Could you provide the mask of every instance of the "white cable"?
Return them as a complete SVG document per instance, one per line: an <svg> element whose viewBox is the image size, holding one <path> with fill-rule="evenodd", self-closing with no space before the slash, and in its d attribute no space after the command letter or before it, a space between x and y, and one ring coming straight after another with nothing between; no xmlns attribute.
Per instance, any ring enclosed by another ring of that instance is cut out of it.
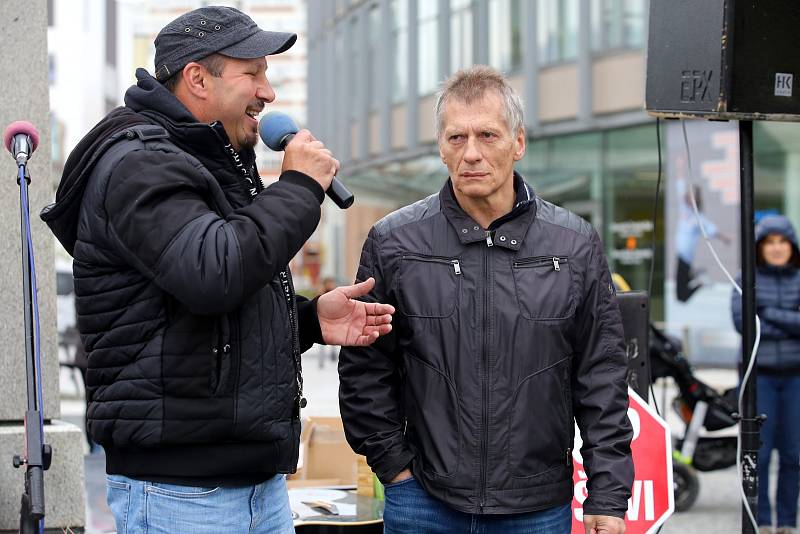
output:
<svg viewBox="0 0 800 534"><path fill-rule="evenodd" d="M741 498L748 516L756 533L759 529L748 502L742 486L743 478L741 460L741 431L743 408L743 395L750 375L755 363L757 351L760 343L761 328L760 319L756 313L756 335L749 363L742 380L738 398L738 408L740 419L738 424L739 430L737 437L737 453L736 457L738 477L740 481L739 488ZM681 123L687 160L690 198L693 210L705 242L717 264L740 296L742 296L742 290L720 259L704 227L695 199L691 155L685 123L682 118Z"/></svg>

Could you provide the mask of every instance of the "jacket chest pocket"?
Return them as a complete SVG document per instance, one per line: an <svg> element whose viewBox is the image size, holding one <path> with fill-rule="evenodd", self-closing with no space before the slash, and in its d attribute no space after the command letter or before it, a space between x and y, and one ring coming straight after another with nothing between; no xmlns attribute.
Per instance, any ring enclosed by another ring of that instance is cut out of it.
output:
<svg viewBox="0 0 800 534"><path fill-rule="evenodd" d="M555 256L539 256L530 258L519 259L512 261L512 268L519 307L523 317L529 320L557 320L569 317L574 313L576 305L573 286L572 273L568 258Z"/></svg>
<svg viewBox="0 0 800 534"><path fill-rule="evenodd" d="M402 256L398 279L398 289L399 303L403 313L408 317L431 318L445 318L453 314L458 304L462 274L460 260L455 258L409 254Z"/></svg>

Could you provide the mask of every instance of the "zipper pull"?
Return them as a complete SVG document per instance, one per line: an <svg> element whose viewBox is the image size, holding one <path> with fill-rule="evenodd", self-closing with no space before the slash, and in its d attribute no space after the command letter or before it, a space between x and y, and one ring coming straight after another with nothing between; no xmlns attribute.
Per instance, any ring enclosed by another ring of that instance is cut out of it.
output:
<svg viewBox="0 0 800 534"><path fill-rule="evenodd" d="M559 257L553 257L552 259L555 271L560 271Z"/></svg>
<svg viewBox="0 0 800 534"><path fill-rule="evenodd" d="M487 230L485 236L486 234L486 242L488 247L492 247L493 246L493 242L490 230Z"/></svg>
<svg viewBox="0 0 800 534"><path fill-rule="evenodd" d="M572 467L573 465L571 455L571 449L567 449L566 454L566 463L567 467Z"/></svg>
<svg viewBox="0 0 800 534"><path fill-rule="evenodd" d="M452 260L452 265L453 263L455 273L456 275L460 275L461 273L461 269L460 264L458 260Z"/></svg>
<svg viewBox="0 0 800 534"><path fill-rule="evenodd" d="M227 355L230 351L231 347L229 344L225 344L223 348L222 349L223 355Z"/></svg>

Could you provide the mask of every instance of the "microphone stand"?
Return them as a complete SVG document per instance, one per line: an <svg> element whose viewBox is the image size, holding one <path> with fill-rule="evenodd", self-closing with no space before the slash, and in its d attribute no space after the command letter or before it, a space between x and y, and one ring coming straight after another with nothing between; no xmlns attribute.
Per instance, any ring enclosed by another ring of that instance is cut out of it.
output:
<svg viewBox="0 0 800 534"><path fill-rule="evenodd" d="M41 366L36 345L39 341L38 334L38 308L36 304L35 283L35 268L32 263L33 247L31 238L28 193L30 178L25 160L18 161L18 174L17 181L20 187L20 200L24 313L27 391L27 409L24 420L25 434L25 452L23 458L16 454L13 459L14 468L26 466L24 489L21 499L20 518L20 534L31 534L42 532L45 513L43 472L49 468L52 456L52 448L44 442L42 403Z"/></svg>

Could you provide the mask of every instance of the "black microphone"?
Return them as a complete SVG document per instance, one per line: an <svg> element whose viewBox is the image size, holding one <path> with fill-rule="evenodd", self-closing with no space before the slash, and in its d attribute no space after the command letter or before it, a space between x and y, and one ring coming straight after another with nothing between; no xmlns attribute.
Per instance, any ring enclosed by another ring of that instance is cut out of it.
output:
<svg viewBox="0 0 800 534"><path fill-rule="evenodd" d="M291 117L281 112L271 111L260 120L259 129L259 134L263 142L274 151L283 151L285 147L299 130L296 124ZM329 198L341 209L348 209L354 203L354 196L340 180L334 176L330 185L326 192Z"/></svg>
<svg viewBox="0 0 800 534"><path fill-rule="evenodd" d="M34 125L26 121L15 121L6 128L4 134L4 145L16 160L18 166L25 165L32 154L38 146L39 142L39 135Z"/></svg>

